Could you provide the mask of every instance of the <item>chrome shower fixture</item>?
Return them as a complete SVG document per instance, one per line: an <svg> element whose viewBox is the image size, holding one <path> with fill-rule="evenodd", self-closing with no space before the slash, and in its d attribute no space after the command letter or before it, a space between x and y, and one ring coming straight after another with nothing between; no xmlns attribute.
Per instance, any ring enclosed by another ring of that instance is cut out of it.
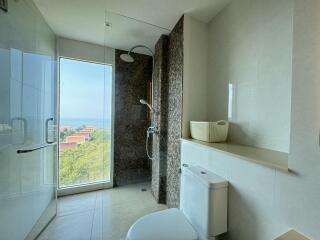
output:
<svg viewBox="0 0 320 240"><path fill-rule="evenodd" d="M121 60L122 60L128 63L133 63L134 62L134 58L128 53L124 53L126 54L121 54L120 56Z"/></svg>
<svg viewBox="0 0 320 240"><path fill-rule="evenodd" d="M128 63L132 63L135 61L134 58L131 56L131 52L132 53L134 49L139 48L144 48L148 50L151 54L154 61L154 54L152 50L148 47L144 45L137 45L133 47L128 51L128 53L121 54L120 57L122 60Z"/></svg>
<svg viewBox="0 0 320 240"><path fill-rule="evenodd" d="M159 133L157 125L157 113L151 104L149 104L146 100L142 99L140 99L140 103L147 106L150 110L152 115L151 126L149 127L147 131L146 142L146 153L149 159L152 160L153 158L149 153L149 139L151 135L155 134L159 134ZM152 57L152 84L153 86L154 74L154 54L152 50L148 47L144 45L137 45L133 47L126 53L124 53L120 55L120 59L125 62L129 63L133 63L135 60L131 54L135 48L142 48L146 49L151 53ZM152 88L151 99L153 99L153 90Z"/></svg>
<svg viewBox="0 0 320 240"><path fill-rule="evenodd" d="M149 150L149 141L150 135L157 134L159 133L158 129L154 121L148 129L147 128L146 145L146 153L149 159L152 160L153 160L153 157L150 155ZM148 107L153 115L156 115L156 111L155 110L146 100L142 99L140 99L140 103L144 105L148 106Z"/></svg>
<svg viewBox="0 0 320 240"><path fill-rule="evenodd" d="M153 107L145 100L144 99L140 99L140 103L144 105L147 105L151 112L154 113L155 113L155 111Z"/></svg>

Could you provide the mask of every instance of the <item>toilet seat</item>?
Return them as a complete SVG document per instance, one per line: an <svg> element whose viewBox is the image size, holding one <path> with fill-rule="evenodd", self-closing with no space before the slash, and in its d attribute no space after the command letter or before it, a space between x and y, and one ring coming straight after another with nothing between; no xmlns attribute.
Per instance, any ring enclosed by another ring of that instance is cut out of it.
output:
<svg viewBox="0 0 320 240"><path fill-rule="evenodd" d="M137 220L131 227L128 232L127 236L127 240L198 240L198 235L191 225L187 220L184 215L180 210L176 209L167 209L165 210L149 214Z"/></svg>

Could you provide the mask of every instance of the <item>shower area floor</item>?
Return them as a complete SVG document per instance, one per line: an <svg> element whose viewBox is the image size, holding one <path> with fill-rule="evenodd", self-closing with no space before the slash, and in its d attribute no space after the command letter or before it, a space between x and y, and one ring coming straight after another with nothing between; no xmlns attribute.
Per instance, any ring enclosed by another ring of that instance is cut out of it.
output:
<svg viewBox="0 0 320 240"><path fill-rule="evenodd" d="M162 210L167 208L165 205L157 204L151 193L149 183L139 183L116 188L62 197L58 199L58 208L57 215L38 238L38 240L124 240L127 232L131 225L139 218L146 214ZM145 189L148 191L141 191Z"/></svg>
<svg viewBox="0 0 320 240"><path fill-rule="evenodd" d="M124 186L130 184L136 184L140 183L151 182L151 170L148 168L134 168L132 169L118 170L116 178L115 177L117 186Z"/></svg>

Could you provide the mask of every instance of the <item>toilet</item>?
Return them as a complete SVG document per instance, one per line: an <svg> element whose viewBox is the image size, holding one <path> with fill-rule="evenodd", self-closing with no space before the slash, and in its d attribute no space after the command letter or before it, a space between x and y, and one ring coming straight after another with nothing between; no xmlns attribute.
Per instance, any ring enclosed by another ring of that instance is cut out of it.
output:
<svg viewBox="0 0 320 240"><path fill-rule="evenodd" d="M180 209L173 208L149 214L137 220L128 231L126 240L212 240L216 239L215 237L227 231L227 210L228 182L221 177L205 169L198 166L189 166L185 165L182 169L180 196Z"/></svg>

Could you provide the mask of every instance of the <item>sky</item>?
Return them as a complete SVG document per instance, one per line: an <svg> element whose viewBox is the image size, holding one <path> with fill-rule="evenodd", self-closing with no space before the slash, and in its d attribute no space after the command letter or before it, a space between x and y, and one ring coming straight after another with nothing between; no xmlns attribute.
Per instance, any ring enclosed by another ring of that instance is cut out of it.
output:
<svg viewBox="0 0 320 240"><path fill-rule="evenodd" d="M111 119L112 83L112 66L74 60L61 58L60 61L60 118L75 118L98 119Z"/></svg>

